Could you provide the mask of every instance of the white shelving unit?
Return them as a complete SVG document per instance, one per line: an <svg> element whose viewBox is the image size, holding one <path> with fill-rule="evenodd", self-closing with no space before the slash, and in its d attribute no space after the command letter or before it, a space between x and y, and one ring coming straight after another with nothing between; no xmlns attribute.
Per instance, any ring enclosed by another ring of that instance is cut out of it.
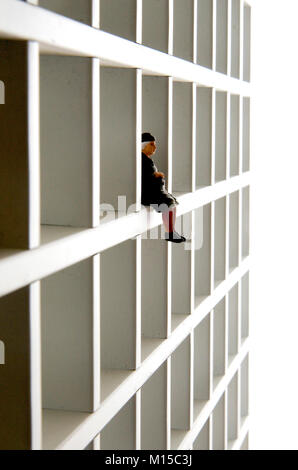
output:
<svg viewBox="0 0 298 470"><path fill-rule="evenodd" d="M6 363L0 365L0 449L195 449L248 449L249 413L249 281L250 114L250 40L252 0L0 0L0 81L6 104L0 105L1 127L0 189L3 196L0 213L0 349ZM141 206L141 132L149 131L158 138L157 167L167 175L167 189L178 197L177 224L190 240L184 245L169 244L158 235L163 225L160 214Z"/></svg>

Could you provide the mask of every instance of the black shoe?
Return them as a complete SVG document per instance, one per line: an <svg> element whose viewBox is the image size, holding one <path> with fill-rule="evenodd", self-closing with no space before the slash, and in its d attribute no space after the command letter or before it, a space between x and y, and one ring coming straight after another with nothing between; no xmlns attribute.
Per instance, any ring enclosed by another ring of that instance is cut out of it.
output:
<svg viewBox="0 0 298 470"><path fill-rule="evenodd" d="M182 243L186 241L186 238L184 236L180 235L175 231L173 232L167 233L166 231L165 236L166 241L170 241L176 243Z"/></svg>

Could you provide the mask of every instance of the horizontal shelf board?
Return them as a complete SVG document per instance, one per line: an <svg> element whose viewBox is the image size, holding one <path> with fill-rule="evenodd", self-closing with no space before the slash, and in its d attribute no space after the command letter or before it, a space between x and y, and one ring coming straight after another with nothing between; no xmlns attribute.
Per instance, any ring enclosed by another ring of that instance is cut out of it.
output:
<svg viewBox="0 0 298 470"><path fill-rule="evenodd" d="M0 277L3 281L0 286L0 297L48 276L125 241L160 225L162 221L159 213L144 208L140 211L109 221L104 220L98 227L90 229L47 226L41 228L43 244L32 250L0 250ZM180 197L177 209L177 217L217 199L248 185L250 181L250 173L245 174L198 190Z"/></svg>
<svg viewBox="0 0 298 470"><path fill-rule="evenodd" d="M218 288L214 291L213 295L209 297L195 311L193 315L189 315L172 333L169 338L162 341L154 350L142 363L140 367L135 371L131 371L126 379L104 400L99 409L91 415L63 441L59 443L58 449L65 450L78 449L85 448L88 444L104 427L142 386L176 349L219 301L223 298L226 293L225 289L230 290L236 282L240 280L249 268L249 260L247 259L245 265L240 267ZM212 400L208 401L203 410L208 414L199 417L199 423L196 427L204 424L210 413L210 405L214 406L217 401L237 369L243 358L247 353L248 349L249 339L247 339L243 345L241 351L235 358L229 368L227 375L223 377L216 389L214 390ZM193 441L189 441L187 445L190 446Z"/></svg>
<svg viewBox="0 0 298 470"><path fill-rule="evenodd" d="M249 339L247 339L243 345L240 351L229 366L225 376L222 377L217 386L214 390L210 400L203 406L198 417L194 421L192 428L187 434L185 438L180 445L178 450L188 448L193 442L196 438L199 433L207 420L210 416L213 410L225 391L229 383L233 379L234 375L239 368L249 349Z"/></svg>
<svg viewBox="0 0 298 470"><path fill-rule="evenodd" d="M72 411L54 410L44 409L42 414L43 430L43 444L42 446L43 450L54 450L73 430L78 428L81 423L88 417L88 413L84 413L80 412Z"/></svg>
<svg viewBox="0 0 298 470"><path fill-rule="evenodd" d="M204 86L209 86L236 94L241 94L249 97L251 88L249 84L184 60L127 40L94 28L44 9L16 0L0 0L0 37L17 39L39 41L41 53L94 57L101 58L105 65L138 68L148 73L169 76L187 82L194 82Z"/></svg>
<svg viewBox="0 0 298 470"><path fill-rule="evenodd" d="M40 241L41 245L42 245L61 239L81 232L85 230L85 228L83 227L74 227L58 226L46 225L42 225L41 228L40 237Z"/></svg>

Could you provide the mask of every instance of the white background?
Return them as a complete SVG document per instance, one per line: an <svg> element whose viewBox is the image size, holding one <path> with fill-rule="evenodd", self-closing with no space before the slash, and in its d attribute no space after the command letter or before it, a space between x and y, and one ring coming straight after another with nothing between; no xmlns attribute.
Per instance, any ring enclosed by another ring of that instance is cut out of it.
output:
<svg viewBox="0 0 298 470"><path fill-rule="evenodd" d="M298 124L298 0L256 0L253 9L253 25L252 76L255 94L252 106L252 165L253 175L251 191L251 248L253 255L253 268L251 274L251 337L252 341L250 367L250 412L251 416L250 449L298 449L298 275L298 226L297 222L298 186L298 156L297 152Z"/></svg>

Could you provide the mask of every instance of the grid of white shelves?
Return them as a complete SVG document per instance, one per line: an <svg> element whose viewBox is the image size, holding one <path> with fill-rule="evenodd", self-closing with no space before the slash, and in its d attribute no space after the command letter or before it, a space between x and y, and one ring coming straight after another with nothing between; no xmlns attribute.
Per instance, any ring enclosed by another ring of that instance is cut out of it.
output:
<svg viewBox="0 0 298 470"><path fill-rule="evenodd" d="M5 94L5 104L0 106L1 127L0 189L4 198L0 210L0 347L6 362L0 365L0 449L182 449L207 450L248 449L249 381L249 267L250 127L250 37L252 0L66 0L0 0L0 77ZM187 244L168 244L160 235L162 216L141 206L141 132L151 131L158 139L157 165L167 176L167 187L179 200L176 225L188 236Z"/></svg>

